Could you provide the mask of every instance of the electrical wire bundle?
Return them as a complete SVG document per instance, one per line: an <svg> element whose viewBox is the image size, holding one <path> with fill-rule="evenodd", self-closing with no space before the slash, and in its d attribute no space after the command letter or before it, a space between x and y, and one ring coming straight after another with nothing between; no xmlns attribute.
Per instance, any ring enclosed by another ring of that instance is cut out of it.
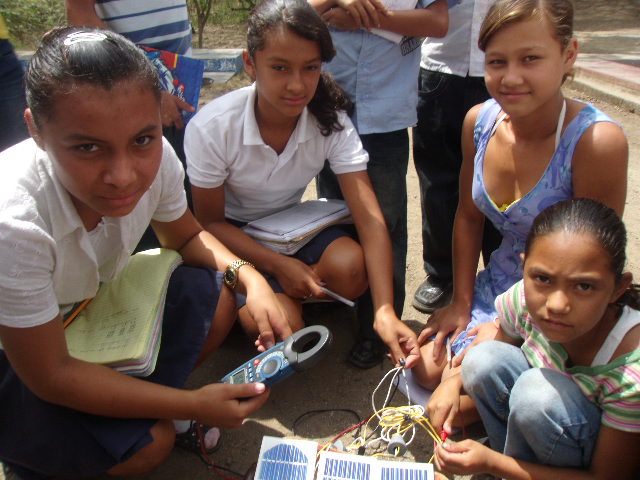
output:
<svg viewBox="0 0 640 480"><path fill-rule="evenodd" d="M397 457L403 455L416 436L416 425L424 429L435 442L439 443L444 441L425 416L425 410L422 405L412 404L409 384L406 380L404 362L399 366L393 368L386 373L374 390L371 396L371 402L373 413L368 419L342 432L320 450L330 449L338 439L347 433L364 425L362 431L346 449L347 452L363 454L374 449L373 456L390 455ZM406 393L408 404L403 406L391 407L387 406L397 388L397 382L401 373L405 379ZM389 386L385 399L381 408L377 408L375 402L376 394L390 377ZM380 448L380 444L386 446L386 448Z"/></svg>
<svg viewBox="0 0 640 480"><path fill-rule="evenodd" d="M387 456L400 457L405 453L416 437L416 426L422 427L433 440L434 444L443 442L445 438L442 432L438 433L425 415L425 410L423 406L416 404L412 404L409 384L406 380L405 366L402 360L401 365L390 370L384 375L372 393L371 397L372 415L336 435L318 451L318 457L322 451L334 448L339 439L357 429L357 436L345 450L350 453L361 455L371 452L371 456ZM226 480L240 480L241 474L214 464L204 450L200 457L213 471L216 475ZM398 387L399 375L404 376L408 405L392 407L387 406ZM324 409L305 412L295 420L291 430L294 435L296 426L302 419L317 414L333 412L342 412L352 414L359 420L359 416L355 411L347 409ZM378 408L375 402L376 395L389 378L389 386L382 406ZM243 476L249 479L253 472L251 470ZM428 463L434 461L432 456Z"/></svg>

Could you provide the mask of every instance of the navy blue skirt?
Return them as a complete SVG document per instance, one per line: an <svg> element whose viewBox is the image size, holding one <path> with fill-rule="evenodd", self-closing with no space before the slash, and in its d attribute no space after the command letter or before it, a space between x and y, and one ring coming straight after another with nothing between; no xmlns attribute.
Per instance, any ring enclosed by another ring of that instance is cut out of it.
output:
<svg viewBox="0 0 640 480"><path fill-rule="evenodd" d="M320 232L311 240L291 256L299 260L308 265L312 265L317 263L324 252L329 245L339 238L344 237L355 237L349 233L349 226L335 225L326 228ZM284 291L277 280L270 276L266 276L269 283L275 292L279 293L283 293Z"/></svg>
<svg viewBox="0 0 640 480"><path fill-rule="evenodd" d="M333 225L326 228L321 231L295 253L290 256L299 260L308 265L316 264L328 246L337 239L343 237L356 238L354 226L349 224L343 225ZM283 289L275 278L267 274L263 274L273 290L277 293L284 293ZM238 309L242 307L246 304L246 297L240 294L236 295ZM226 221L238 227L246 225L247 223L227 218Z"/></svg>
<svg viewBox="0 0 640 480"><path fill-rule="evenodd" d="M96 476L125 461L152 441L150 429L158 419L125 419L96 416L42 401L25 386L12 369L3 350L0 350L0 460L14 468L19 475L26 479L46 476L77 477ZM209 268L179 266L170 279L163 320L161 346L155 371L142 380L177 388L183 387L199 356L210 327L222 286L221 273Z"/></svg>

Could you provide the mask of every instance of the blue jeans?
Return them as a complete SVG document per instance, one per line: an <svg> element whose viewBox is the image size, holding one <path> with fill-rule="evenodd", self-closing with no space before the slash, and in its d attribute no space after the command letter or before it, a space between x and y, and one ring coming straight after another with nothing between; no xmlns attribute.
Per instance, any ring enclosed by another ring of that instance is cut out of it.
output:
<svg viewBox="0 0 640 480"><path fill-rule="evenodd" d="M465 391L472 397L481 416L493 449L520 460L559 467L588 468L601 424L601 410L585 396L574 381L560 372L552 369L531 367L520 348L498 341L488 341L471 348L463 361L462 376Z"/></svg>
<svg viewBox="0 0 640 480"><path fill-rule="evenodd" d="M408 236L407 229L407 188L406 179L409 155L409 139L407 129L382 133L366 134L360 136L364 148L369 154L369 161L367 171L385 219L392 243L393 261L394 309L399 318L401 316L405 297L405 278ZM342 198L337 179L326 162L325 167L317 177L317 197ZM372 334L373 306L368 292L358 301L358 317L363 335Z"/></svg>
<svg viewBox="0 0 640 480"><path fill-rule="evenodd" d="M425 272L445 283L452 281L452 236L454 219L458 203L458 180L462 161L461 138L464 117L470 108L487 100L489 96L482 77L464 77L421 69L419 79L418 123L413 129L413 158L419 181L422 213L423 260ZM485 222L485 229L483 245L483 256L486 265L490 254L500 243L501 237L490 222Z"/></svg>
<svg viewBox="0 0 640 480"><path fill-rule="evenodd" d="M15 54L11 43L7 40L0 39L0 151L5 149L29 137L28 131L23 117L26 106L23 78L23 71L22 66Z"/></svg>

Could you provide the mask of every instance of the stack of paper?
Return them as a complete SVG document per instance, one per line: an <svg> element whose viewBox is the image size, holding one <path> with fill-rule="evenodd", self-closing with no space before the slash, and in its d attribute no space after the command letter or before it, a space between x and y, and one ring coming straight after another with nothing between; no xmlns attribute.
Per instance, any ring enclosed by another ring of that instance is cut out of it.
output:
<svg viewBox="0 0 640 480"><path fill-rule="evenodd" d="M351 223L350 213L344 201L320 199L306 201L279 212L248 223L242 230L260 243L277 252L290 255L296 252L322 230L331 225L339 223Z"/></svg>
<svg viewBox="0 0 640 480"><path fill-rule="evenodd" d="M171 273L182 263L182 258L176 251L165 249L153 249L133 255L126 266L114 281L101 285L97 294L86 307L65 330L69 352L72 356L89 362L107 365L123 373L135 376L148 376L155 368L160 345L161 329L166 294Z"/></svg>

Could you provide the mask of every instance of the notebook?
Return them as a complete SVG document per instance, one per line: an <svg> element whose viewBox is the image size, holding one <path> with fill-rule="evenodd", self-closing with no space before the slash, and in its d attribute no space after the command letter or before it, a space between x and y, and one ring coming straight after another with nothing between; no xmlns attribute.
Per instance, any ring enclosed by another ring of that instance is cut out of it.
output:
<svg viewBox="0 0 640 480"><path fill-rule="evenodd" d="M316 234L331 225L339 223L351 223L350 211L343 200L333 200L320 199L305 201L276 213L248 223L242 230L260 243L277 252L292 255L312 239Z"/></svg>
<svg viewBox="0 0 640 480"><path fill-rule="evenodd" d="M90 362L109 366L123 373L135 376L148 376L154 371L160 345L161 328L167 289L171 273L183 262L180 254L174 250L164 249L152 249L133 255L123 270L112 282L102 284L96 295L65 329L65 334L69 351L72 356Z"/></svg>

